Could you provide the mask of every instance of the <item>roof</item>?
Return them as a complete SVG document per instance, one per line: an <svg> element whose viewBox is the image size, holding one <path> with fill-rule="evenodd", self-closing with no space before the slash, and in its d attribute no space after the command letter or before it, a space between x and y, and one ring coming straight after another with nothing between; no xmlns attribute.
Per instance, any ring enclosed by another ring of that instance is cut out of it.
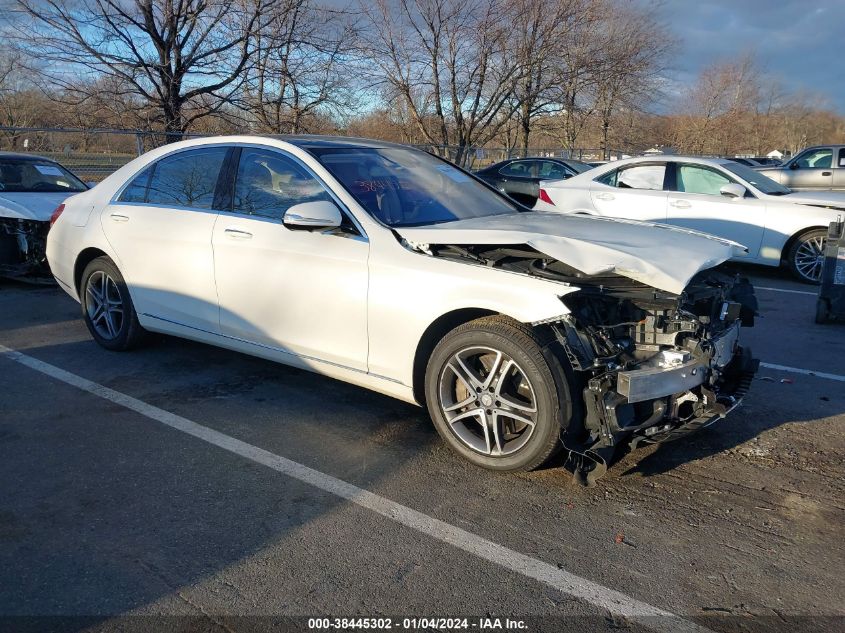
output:
<svg viewBox="0 0 845 633"><path fill-rule="evenodd" d="M304 149L329 148L406 148L409 146L391 142L365 138L317 135L255 135L259 137L263 136L286 142Z"/></svg>
<svg viewBox="0 0 845 633"><path fill-rule="evenodd" d="M4 151L0 151L0 158L10 158L24 160L36 160L41 161L58 162L53 159L37 155L15 152Z"/></svg>

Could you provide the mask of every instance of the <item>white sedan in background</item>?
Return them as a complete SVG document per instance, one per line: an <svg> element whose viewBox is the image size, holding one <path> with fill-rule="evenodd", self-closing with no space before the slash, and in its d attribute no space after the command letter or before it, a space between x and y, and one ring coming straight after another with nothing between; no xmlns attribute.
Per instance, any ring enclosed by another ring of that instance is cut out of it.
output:
<svg viewBox="0 0 845 633"><path fill-rule="evenodd" d="M829 192L795 192L748 167L729 160L673 156L632 158L613 162L565 180L543 181L535 209L613 217L670 224L719 236L743 244L748 250L735 259L764 265L788 267L799 280L814 283L820 280L825 236L829 223L845 215L845 193Z"/></svg>

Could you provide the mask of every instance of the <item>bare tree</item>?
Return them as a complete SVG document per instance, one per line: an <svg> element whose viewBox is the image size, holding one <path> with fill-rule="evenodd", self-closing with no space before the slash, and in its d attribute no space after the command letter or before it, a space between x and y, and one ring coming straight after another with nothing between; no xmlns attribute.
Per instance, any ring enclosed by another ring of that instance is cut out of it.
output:
<svg viewBox="0 0 845 633"><path fill-rule="evenodd" d="M600 119L602 137L601 144L605 161L610 159L609 137L614 115L618 109L635 110L644 104L653 105L658 99L662 74L665 69L666 58L677 44L658 19L656 5L631 7L626 5L618 5L615 11L608 12L602 22L599 37L604 43L603 48L602 72L596 77L595 88L596 109Z"/></svg>
<svg viewBox="0 0 845 633"><path fill-rule="evenodd" d="M252 35L260 26L271 0L15 0L19 11L29 22L25 30L28 46L36 58L50 62L49 80L69 93L82 92L93 83L84 80L108 75L115 78L156 111L166 131L180 135L196 120L217 111L243 81L244 71L252 55Z"/></svg>
<svg viewBox="0 0 845 633"><path fill-rule="evenodd" d="M743 114L755 109L758 102L759 90L758 80L760 73L752 54L747 54L736 61L717 63L703 69L697 81L682 97L681 114L676 135L676 144L685 151L695 153L729 154L736 144L736 128Z"/></svg>
<svg viewBox="0 0 845 633"><path fill-rule="evenodd" d="M362 0L360 7L367 25L365 56L376 72L371 73L372 81L381 86L385 95L403 102L425 142L437 146L454 146L449 156L460 165L468 160L468 148L485 144L506 124L516 108L511 98L522 69L511 49L510 29L514 6L505 0L398 0L394 3L378 0L372 6Z"/></svg>
<svg viewBox="0 0 845 633"><path fill-rule="evenodd" d="M260 129L277 133L299 133L309 131L308 120L319 120L319 113L342 116L351 105L354 97L354 77L347 67L354 50L356 31L356 22L347 11L320 6L309 0L280 0L272 5L269 23L254 36L256 52L242 106L253 115Z"/></svg>

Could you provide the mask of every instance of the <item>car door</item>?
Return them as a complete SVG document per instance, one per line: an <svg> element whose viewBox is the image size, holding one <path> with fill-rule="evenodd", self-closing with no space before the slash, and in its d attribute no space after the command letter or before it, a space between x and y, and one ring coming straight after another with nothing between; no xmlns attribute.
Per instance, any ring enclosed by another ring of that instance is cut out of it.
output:
<svg viewBox="0 0 845 633"><path fill-rule="evenodd" d="M536 178L537 170L537 160L517 160L509 163L500 168L498 174L499 188L520 203L533 205L538 194L538 190Z"/></svg>
<svg viewBox="0 0 845 633"><path fill-rule="evenodd" d="M654 162L630 164L607 172L594 180L590 188L590 194L594 210L600 215L645 221L664 222L666 217L667 192L663 189L666 175L666 161Z"/></svg>
<svg viewBox="0 0 845 633"><path fill-rule="evenodd" d="M837 151L837 157L836 164L833 170L832 183L832 189L845 190L845 148L839 148Z"/></svg>
<svg viewBox="0 0 845 633"><path fill-rule="evenodd" d="M283 223L284 213L295 204L319 200L329 200L340 205L324 184L294 157L276 149L243 145L233 158L231 208L220 214L213 233L214 265L220 309L220 329L225 335L292 354L308 360L323 361L365 371L367 358L367 300L369 243L348 215L342 228L333 230L291 229Z"/></svg>
<svg viewBox="0 0 845 633"><path fill-rule="evenodd" d="M814 148L806 150L794 158L785 169L782 183L790 188L798 190L818 190L831 189L833 182L833 148Z"/></svg>
<svg viewBox="0 0 845 633"><path fill-rule="evenodd" d="M705 232L735 241L747 247L748 253L743 256L754 259L758 256L766 222L766 204L749 193L747 197L733 198L721 194L721 188L729 183L740 184L724 172L711 166L700 164L678 162L671 166L673 177L669 179L668 210L666 223Z"/></svg>
<svg viewBox="0 0 845 633"><path fill-rule="evenodd" d="M211 240L218 208L216 194L218 179L229 148L222 146L208 146L183 150L167 156L152 164L134 178L102 212L101 221L105 235L112 248L121 272L129 285L135 307L139 315L213 332L218 332L218 310L214 276L214 261Z"/></svg>

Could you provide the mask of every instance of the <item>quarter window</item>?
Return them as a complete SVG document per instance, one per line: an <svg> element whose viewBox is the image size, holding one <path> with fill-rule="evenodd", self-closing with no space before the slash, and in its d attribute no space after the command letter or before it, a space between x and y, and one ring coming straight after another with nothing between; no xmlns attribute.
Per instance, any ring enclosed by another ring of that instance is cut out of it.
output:
<svg viewBox="0 0 845 633"><path fill-rule="evenodd" d="M840 168L845 167L845 149L841 149L839 150L838 159L838 165Z"/></svg>
<svg viewBox="0 0 845 633"><path fill-rule="evenodd" d="M119 202L132 203L142 203L146 202L147 191L153 168L152 166L145 169L137 176L130 183L123 191L118 199Z"/></svg>
<svg viewBox="0 0 845 633"><path fill-rule="evenodd" d="M145 201L152 204L205 209L213 208L214 195L218 176L228 150L222 146L185 151L163 158L154 165L152 175L149 181ZM137 196L139 190L134 181L127 190L132 190L129 195ZM138 179L138 187L143 182L141 174Z"/></svg>
<svg viewBox="0 0 845 633"><path fill-rule="evenodd" d="M721 195L720 191L723 186L732 182L729 178L714 170L702 166L689 164L678 164L676 188L678 192L711 195L717 196Z"/></svg>
<svg viewBox="0 0 845 633"><path fill-rule="evenodd" d="M292 160L276 152L260 149L244 148L241 153L234 193L233 212L281 220L289 208L300 203L322 200L332 200L320 182Z"/></svg>

